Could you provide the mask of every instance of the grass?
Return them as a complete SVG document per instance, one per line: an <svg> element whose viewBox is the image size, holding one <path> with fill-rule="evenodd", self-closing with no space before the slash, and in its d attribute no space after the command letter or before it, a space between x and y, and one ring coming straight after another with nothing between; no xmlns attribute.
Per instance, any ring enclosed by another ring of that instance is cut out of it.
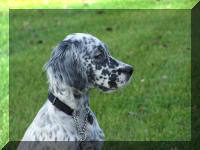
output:
<svg viewBox="0 0 200 150"><path fill-rule="evenodd" d="M53 0L47 4L48 3L44 3L44 1L40 1L34 0L36 1L31 0L29 1L19 0L13 1L15 0L0 0L0 32L1 36L0 45L1 45L0 52L0 77L1 81L0 86L0 91L4 91L0 93L0 136L1 134L0 143L0 149L8 140L8 91L8 79L9 81L8 74L9 69L8 66L8 8L48 8L46 9L55 8L86 8L90 9L99 8L106 9L104 8L121 9L125 9L129 8L134 9L167 9L165 8L171 9L175 9L173 8L180 9L190 9L199 1L197 0L185 0L180 2L179 0L172 1L166 0L159 0L161 1L155 0L149 0L148 3L141 0L140 1L132 0L133 1L127 0L122 0L124 1L116 0L115 1L109 0L105 0L103 1L99 0L95 3L90 5L86 4L80 3L78 5L73 3L74 1L72 0L64 1L65 4L61 3L56 3L59 1L57 0ZM169 63L164 63L160 64L160 66L156 66L157 70L159 70L158 73L160 72L160 74L155 73L156 77L154 79L154 74L149 75L148 77L149 72L141 72L136 71L137 79L135 76L135 81L133 82L138 82L138 84L136 83L134 84L140 86L140 88L134 88L133 93L132 92L133 91L129 91L129 93L132 93L133 96L131 96L134 101L135 105L133 109L134 111L140 110L138 109L134 109L140 106L144 106L141 104L145 104L145 107L150 108L151 111L153 116L149 116L155 119L155 117L159 118L159 113L155 115L154 109L151 109L146 102L150 102L152 101L155 103L149 103L157 108L157 111L161 111L166 108L165 107L167 102L169 106L171 101L172 101L173 101L172 105L173 104L175 103L174 107L178 106L179 109L177 110L175 108L169 107L174 110L172 111L174 112L167 112L172 110L170 110L162 112L165 114L160 115L164 117L167 114L172 114L176 112L176 111L179 113L179 110L181 110L180 113L185 111L184 110L186 109L186 110L190 112L189 107L188 108L183 105L183 102L184 104L187 98L188 98L190 104L190 95L187 96L187 97L183 98L185 94L183 94L179 92L178 91L182 91L184 93L188 93L189 90L186 91L186 87L187 87L190 88L190 82L188 81L180 81L179 80L178 84L176 79L183 78L185 71L181 70L177 77L173 77L173 81L170 80L169 85L168 84L169 77L167 77L167 83L162 82L160 81L165 81L158 75L161 75L161 69L163 66L167 67L168 73L173 76L178 74L174 74L175 71L171 71L176 69L177 68L181 66L181 64L186 63L186 65L189 61L190 58L189 55L186 61L184 55L184 59L176 60L177 56L178 58L180 57L183 58L184 53L188 53L186 52L182 52L180 56L179 55L179 54L170 53L170 62L167 57L166 61L163 57L159 58L160 54L155 60L159 59L159 60L156 64L158 65L161 61L160 59ZM149 40L148 36L145 33L147 29L144 31L140 31L140 29L138 29L134 31L134 38L136 38L136 43L134 42L132 47L132 43L125 45L124 44L122 48L121 45L115 45L115 44L111 45L113 49L116 48L121 47L120 49L124 48L133 50L138 49L138 45L140 47L139 49L143 51L145 50L145 52L142 52L142 53L138 51L133 53L133 52L130 53L131 55L130 56L134 54L134 59L139 56L139 58L143 58L143 56L146 56L145 59L151 59L148 57L149 52L148 54L144 54L146 51L146 48L152 50L152 45L149 45L147 41ZM165 49L160 42L162 42L165 40L169 40L169 42L174 39L172 46L176 46L180 48L177 49L180 49L186 45L178 45L180 41L181 39L175 38L175 37L171 39L161 39L157 38L160 40L154 39L150 39L155 41L153 43L153 47L155 47L159 49ZM109 38L115 39L116 43L120 41L120 44L122 40L124 39L118 39L119 35L123 37L127 30L125 30L128 27L125 27L124 32L122 36L122 33L116 33L111 36L111 34L103 33L105 35L101 35L102 38L108 43L108 42L112 43L112 40ZM162 86L166 84L167 87L169 86L173 89L174 89L175 85L174 86L175 82L180 88L176 91L180 94L178 94L174 94L176 90L171 90L170 91L172 92L163 94L165 92L161 91L163 92L159 95L159 90L156 90L157 89L162 89ZM134 117L142 116L145 117L149 117L147 113L142 113L143 109L141 112L139 111L137 113L133 112L132 111L128 112L128 118L129 120L131 116ZM135 62L134 61L134 65L138 68L138 64L140 64L139 67L145 67L141 69L143 70L147 69L150 64L150 62L148 65L142 64L141 65L141 61L140 61L135 64ZM168 96L163 99L162 95L163 96L167 95L175 95L171 97L175 97L179 97L179 95L180 95L180 99L178 102L177 98L175 98L175 101L171 100L172 98L168 99ZM104 100L105 104L108 102L107 100L111 99L114 97L111 95L106 95ZM157 31L159 33L159 29L152 29L154 25L151 25L151 28L149 28L148 32L153 32L153 33ZM54 45L57 43L53 40L48 42L50 43L44 43L48 45ZM134 124L129 126L143 125L142 124L137 120ZM163 28L160 27L167 37L173 33L167 32L165 33ZM100 27L90 28L93 30L92 33L95 32L96 28L98 28L99 31L101 27L102 29L104 29L102 26ZM64 34L58 36L56 40L59 41L63 38ZM167 101L163 101L163 105L162 103L158 101L159 97L163 100L167 98ZM190 71L190 66L189 63L186 67L189 75ZM116 52L112 53L117 57L121 54L120 52ZM34 49L38 50L38 48L34 46L30 46L31 51ZM80 29L78 30L82 32L86 31L85 26L82 26L84 30ZM114 106L119 102L120 97L119 97L114 101L117 102ZM53 33L62 34L57 32L55 28L52 29L55 30L51 33ZM104 130L108 130L105 132L109 132L113 129L109 129L105 128ZM20 138L20 135L22 135L21 131L16 137ZM34 116L35 111L31 111L32 117ZM178 66L176 66L176 62L171 61L173 60L174 58L174 61L178 61ZM108 105L112 106L114 104L109 101L109 103ZM45 99L45 95L44 93L41 99ZM92 96L96 99L94 96L96 96L96 95L95 91ZM187 132L188 132L190 127L188 125L187 128ZM48 54L52 47L48 46L49 49ZM126 52L127 57L129 57L129 53L128 52ZM41 71L39 65L37 71ZM147 82L149 78L153 82ZM151 88L155 89L153 93L149 93L153 91L152 90ZM172 31L176 30L176 27L174 23L174 30ZM96 101L92 101L92 103L96 103L98 101L94 100ZM147 133L144 131L137 131L135 132L141 132ZM163 23L165 26L165 18L163 18L164 22ZM155 54L158 55L155 52L150 55L152 59L151 55ZM157 99L157 102L154 101L154 97ZM99 109L96 109L97 113L99 113ZM180 101L182 105L179 106L179 101ZM121 57L125 57L123 51L123 56L119 56ZM102 121L100 122L102 126L106 126L104 125L106 124L102 125ZM173 121L171 125L175 125L173 123L176 121ZM155 86L154 83L158 84L158 86ZM38 107L35 109L39 109L40 106L36 106ZM171 132L175 129L177 129L177 126L176 128L170 127L174 129ZM111 25L115 26L115 22ZM139 34L141 35L135 36L135 34ZM38 105L42 105L41 101ZM188 135L185 139L189 139ZM107 21L113 20L110 18ZM20 37L21 38L19 34L16 38ZM126 61L126 58L123 58L124 61ZM156 70L155 69L151 72L155 72ZM174 117L171 118L177 118L174 114ZM17 54L19 56L21 57L21 54ZM137 19L138 22L141 19ZM172 27L173 21L170 27ZM144 43L146 44L142 44L142 40ZM42 65L42 61L40 65L41 67ZM186 82L189 84L186 86ZM147 97L153 97L152 99ZM179 122L179 125L181 125L181 122ZM112 139L109 136L108 139ZM176 33L180 32L181 31L177 31ZM43 79L46 80L45 76ZM187 77L188 80L191 78ZM104 112L104 107L103 110L100 110ZM176 17L174 21L177 20ZM104 39L107 35L108 37ZM38 30L41 32L41 29ZM184 33L180 33L180 34L184 34L185 32ZM160 19L163 17L159 17ZM24 45L26 44L28 43L24 43ZM168 64L168 67L166 66L167 64ZM127 103L123 103L124 105ZM127 111L131 108L125 110L127 110ZM115 121L117 120L113 120L113 122ZM121 19L123 20L122 16ZM132 38L132 35L131 37L128 38ZM191 40L189 39L190 40L185 40L187 41ZM17 49L20 48L19 46ZM44 82L43 80L42 85ZM126 87L125 92L127 89ZM125 94L127 93L122 92ZM103 117L101 120L104 119ZM134 94L137 93L137 95ZM145 97L146 95L147 99ZM184 109L181 108L185 108L184 107L186 108ZM105 119L109 119L107 118L105 118ZM73 31L76 32L78 31ZM11 56L14 57L16 56ZM14 59L16 58L11 58ZM142 74L145 73L147 74ZM181 83L183 82L184 84ZM172 85L170 84L173 83ZM181 99L183 100L182 102ZM187 106L189 105L188 103ZM111 113L113 112L108 112ZM183 122L182 125L183 127ZM185 134L186 130L184 133ZM190 137L189 133L188 134Z"/></svg>
<svg viewBox="0 0 200 150"><path fill-rule="evenodd" d="M91 92L91 105L92 109L95 113L108 141L141 141L145 140L162 141L186 141L191 139L190 108L190 102L191 98L190 91L190 34L189 11L180 11L176 10L166 11L100 11L89 11L43 10L21 11L13 10L11 14L11 31L12 35L10 43L11 56L10 57L10 68L13 68L10 73L10 78L11 92L10 99L16 99L11 101L10 114L10 140L20 140L29 125L42 105L46 100L48 86L46 82L46 75L42 73L42 66L48 60L53 47L69 33L80 32L90 33L98 37L104 41L109 45L111 54L115 57L125 62L135 66L134 80L126 87L121 91L110 94L99 93L97 89ZM112 31L105 30L109 27L112 28Z"/></svg>

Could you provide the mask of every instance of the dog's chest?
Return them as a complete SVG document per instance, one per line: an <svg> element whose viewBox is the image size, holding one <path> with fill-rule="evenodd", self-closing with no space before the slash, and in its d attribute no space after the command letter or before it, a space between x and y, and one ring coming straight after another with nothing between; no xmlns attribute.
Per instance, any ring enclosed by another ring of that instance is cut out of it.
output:
<svg viewBox="0 0 200 150"><path fill-rule="evenodd" d="M60 140L75 141L80 141L82 136L82 131L81 129L83 129L84 123L80 121L78 125L77 126L77 122L71 116L67 118L60 123L57 123L57 126L60 126L61 132L60 130L61 137L60 135ZM87 142L88 141L104 141L104 134L100 127L99 126L98 122L96 118L92 112L90 110L90 115L87 120L85 128L86 130L83 134L85 134ZM62 135L63 136L63 140L62 138ZM78 128L79 126L79 130Z"/></svg>
<svg viewBox="0 0 200 150"><path fill-rule="evenodd" d="M48 111L43 111L43 108L37 115L36 117L27 131L27 132L24 137L24 139L28 139L25 137L33 137L29 140L38 141L79 141L81 140L81 136L80 131L77 127L77 124L73 117L66 114L60 111L58 111L54 113L48 113ZM87 120L86 125L86 130L84 134L86 135L86 140L89 141L104 141L104 134L99 126L98 122L93 112L89 109L90 111L90 115ZM80 130L83 126L83 120L81 117L78 121L78 124Z"/></svg>
<svg viewBox="0 0 200 150"><path fill-rule="evenodd" d="M104 141L105 140L103 131L102 130L99 126L97 121L96 118L95 119L91 125L89 122L88 127L88 132L86 132L86 135L87 139L85 140L92 141Z"/></svg>

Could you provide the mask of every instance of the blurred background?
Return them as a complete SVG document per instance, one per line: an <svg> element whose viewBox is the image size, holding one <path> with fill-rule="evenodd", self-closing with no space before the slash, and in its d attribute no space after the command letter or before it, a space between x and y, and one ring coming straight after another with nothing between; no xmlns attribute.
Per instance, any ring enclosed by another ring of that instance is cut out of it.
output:
<svg viewBox="0 0 200 150"><path fill-rule="evenodd" d="M169 0L150 0L146 2L143 0L138 1L132 0L118 0L114 1L110 0L74 0L64 1L58 0L46 1L26 1L22 0L14 1L0 1L0 32L1 36L0 45L0 92L0 133L0 148L8 141L9 131L9 117L8 113L9 97L9 61L8 56L10 47L10 118L10 140L20 140L28 126L46 99L48 85L46 82L46 76L42 71L42 67L44 63L49 57L53 47L64 38L67 34L75 32L86 32L98 37L108 45L111 55L121 60L134 66L136 69L131 83L121 91L109 95L100 93L96 90L92 91L91 96L91 106L96 115L99 122L106 135L106 140L140 141L147 140L191 140L190 125L190 105L191 101L190 68L191 51L190 42L190 10L111 10L65 10L70 8L87 9L137 9L162 9L166 8L171 9L178 8L191 9L199 0L185 0L181 3L177 0L172 2ZM9 8L40 8L40 10L10 10L10 23L9 20ZM42 10L44 8L58 8L64 10ZM9 22L10 24L10 38L9 35ZM18 126L23 127L20 131Z"/></svg>

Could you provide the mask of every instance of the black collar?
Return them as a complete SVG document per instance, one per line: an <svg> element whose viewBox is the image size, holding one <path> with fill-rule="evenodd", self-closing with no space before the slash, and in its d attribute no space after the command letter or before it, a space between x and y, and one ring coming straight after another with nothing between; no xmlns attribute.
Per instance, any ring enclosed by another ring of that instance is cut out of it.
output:
<svg viewBox="0 0 200 150"><path fill-rule="evenodd" d="M67 105L61 101L50 92L49 94L48 92L48 97L49 101L51 101L54 106L65 113L72 116L74 110Z"/></svg>

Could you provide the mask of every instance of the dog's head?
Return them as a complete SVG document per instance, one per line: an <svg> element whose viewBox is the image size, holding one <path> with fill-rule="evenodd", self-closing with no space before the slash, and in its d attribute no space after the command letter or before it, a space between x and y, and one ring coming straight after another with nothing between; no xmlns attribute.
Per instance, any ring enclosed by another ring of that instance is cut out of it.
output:
<svg viewBox="0 0 200 150"><path fill-rule="evenodd" d="M112 57L109 53L105 44L101 41L92 35L80 33L71 34L66 37L61 43L59 43L53 51L50 60L46 63L45 68L47 71L50 83L51 84L61 84L63 83L76 89L81 90L88 88L98 88L104 91L111 91L115 89L119 88L126 84L130 80L133 70L133 68L129 65L122 62ZM55 83L55 79L57 82Z"/></svg>

